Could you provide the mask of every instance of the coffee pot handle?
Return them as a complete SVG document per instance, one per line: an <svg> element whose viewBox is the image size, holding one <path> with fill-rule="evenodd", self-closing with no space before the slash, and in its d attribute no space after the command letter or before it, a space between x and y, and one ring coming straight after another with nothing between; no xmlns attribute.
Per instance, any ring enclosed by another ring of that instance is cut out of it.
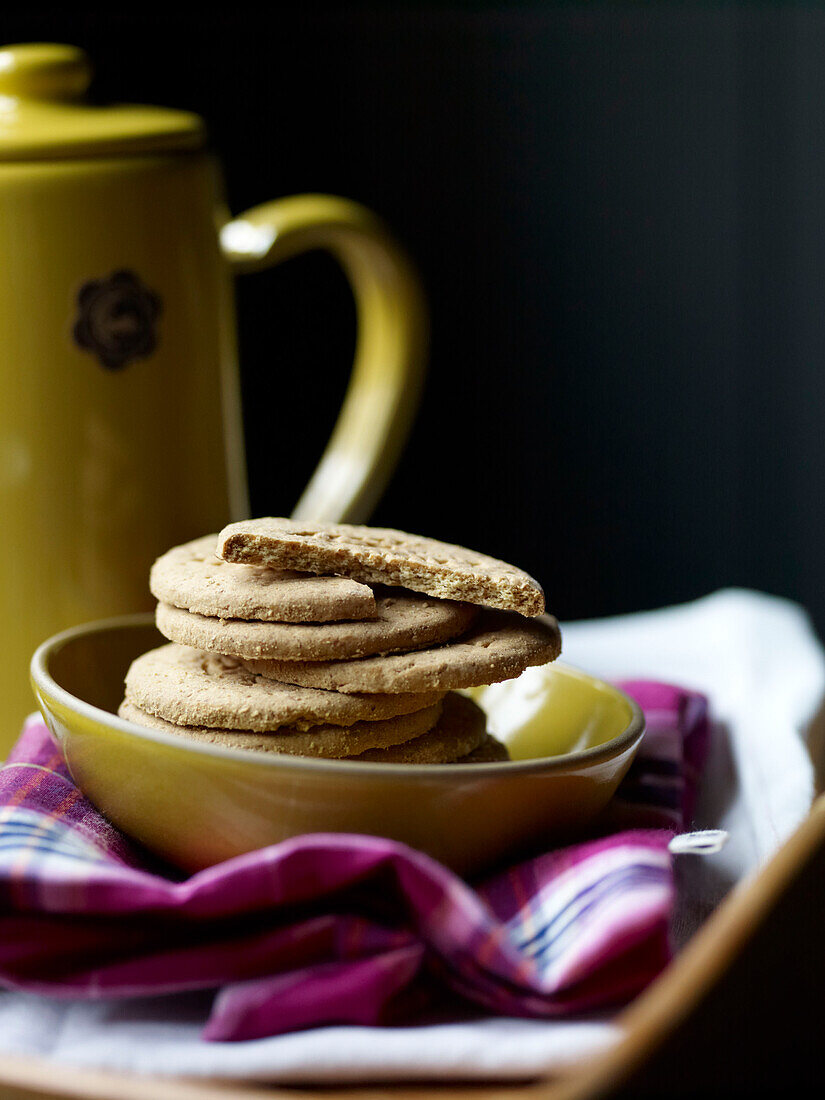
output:
<svg viewBox="0 0 825 1100"><path fill-rule="evenodd" d="M351 377L341 411L320 462L294 510L293 517L310 520L362 522L368 518L390 478L408 434L419 399L424 371L428 326L426 305L420 282L408 258L379 219L363 206L341 198L318 193L284 198L255 207L226 224L221 231L221 245L234 270L241 272L259 271L307 250L322 248L335 256L351 283L357 310L357 342Z"/></svg>

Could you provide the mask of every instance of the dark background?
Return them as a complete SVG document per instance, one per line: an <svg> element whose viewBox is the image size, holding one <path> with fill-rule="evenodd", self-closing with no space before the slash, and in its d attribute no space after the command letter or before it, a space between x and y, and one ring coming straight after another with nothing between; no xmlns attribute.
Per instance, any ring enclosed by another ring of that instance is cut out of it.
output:
<svg viewBox="0 0 825 1100"><path fill-rule="evenodd" d="M599 615L689 599L726 584L754 586L802 600L825 628L825 446L825 9L787 4L590 4L271 7L225 4L219 9L53 9L37 4L0 17L5 41L48 39L82 44L94 55L99 97L178 105L203 113L224 161L232 210L303 189L335 192L359 199L386 217L418 262L431 297L433 330L429 387L409 447L374 520L469 544L514 561L543 579L551 608L566 618ZM254 512L288 513L319 454L343 392L353 337L352 303L341 275L326 256L308 256L239 284L243 376ZM294 431L284 432L284 408L294 410Z"/></svg>

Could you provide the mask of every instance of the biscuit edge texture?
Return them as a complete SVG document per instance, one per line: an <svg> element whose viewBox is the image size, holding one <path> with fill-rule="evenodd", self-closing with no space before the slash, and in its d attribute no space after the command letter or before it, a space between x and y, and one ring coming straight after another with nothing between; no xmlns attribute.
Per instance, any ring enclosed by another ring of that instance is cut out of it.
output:
<svg viewBox="0 0 825 1100"><path fill-rule="evenodd" d="M274 516L228 524L219 534L215 553L225 561L302 570L314 573L336 573L364 583L392 585L434 596L509 610L532 618L545 612L544 591L537 580L516 566L466 548L394 529L342 524L301 523Z"/></svg>

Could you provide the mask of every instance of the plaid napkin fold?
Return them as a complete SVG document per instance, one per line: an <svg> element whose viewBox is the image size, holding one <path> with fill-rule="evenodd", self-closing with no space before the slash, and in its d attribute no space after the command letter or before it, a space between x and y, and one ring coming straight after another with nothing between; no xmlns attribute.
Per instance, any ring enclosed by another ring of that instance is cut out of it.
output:
<svg viewBox="0 0 825 1100"><path fill-rule="evenodd" d="M246 1040L327 1023L395 1023L423 1004L447 997L499 1015L550 1018L620 1004L642 989L669 960L668 926L675 892L668 842L689 818L708 735L707 704L702 696L663 684L638 682L623 685L647 713L648 733L614 803L623 821L643 824L536 857L472 886L424 854L383 838L336 834L306 835L226 861L183 879L115 829L74 786L57 746L40 718L31 718L0 776L0 985L52 995L79 998L127 997L203 988L218 989L203 1037L212 1040Z"/></svg>

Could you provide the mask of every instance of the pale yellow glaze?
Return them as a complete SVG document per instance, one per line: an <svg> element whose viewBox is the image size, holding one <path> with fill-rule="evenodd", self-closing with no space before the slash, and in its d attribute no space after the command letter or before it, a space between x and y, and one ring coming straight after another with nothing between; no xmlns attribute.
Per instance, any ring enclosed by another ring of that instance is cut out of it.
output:
<svg viewBox="0 0 825 1100"><path fill-rule="evenodd" d="M39 44L0 49L0 329L3 333L0 399L0 625L1 758L13 742L31 702L25 671L32 651L45 637L74 623L149 607L148 572L154 558L170 547L248 515L232 289L233 271L265 267L311 247L330 248L351 279L359 311L359 345L350 389L333 438L298 510L304 518L363 520L389 476L416 404L422 373L425 315L421 291L408 262L377 219L356 204L326 196L302 196L270 203L228 223L217 164L202 150L203 124L194 115L157 108L91 107L82 98L91 73L84 54L71 46ZM74 338L82 287L126 270L159 301L154 349L114 370ZM311 414L311 392L295 421ZM287 431L289 419L279 406L278 423ZM277 376L277 332L273 336L274 371Z"/></svg>
<svg viewBox="0 0 825 1100"><path fill-rule="evenodd" d="M476 765L401 766L274 757L192 743L124 721L113 714L122 694L123 677L131 659L160 640L148 615L77 628L55 638L38 650L31 665L34 689L48 725L61 744L76 782L113 822L174 863L191 870L308 831L348 831L388 836L423 850L465 874L535 845L544 845L573 836L603 809L630 764L644 729L640 711L623 693L579 671L558 667L552 722L547 724L544 747L536 735L526 757L511 762ZM579 752L551 754L557 744L580 744Z"/></svg>
<svg viewBox="0 0 825 1100"><path fill-rule="evenodd" d="M490 731L507 743L513 755L522 758L538 755L569 753L598 744L613 735L603 720L604 706L614 706L615 692L609 685L596 683L591 677L568 670L564 678L558 675L559 663L529 668L519 679L471 689L469 693L488 713ZM604 693L604 700L594 702L594 691ZM556 718L560 710L566 715L563 722Z"/></svg>

